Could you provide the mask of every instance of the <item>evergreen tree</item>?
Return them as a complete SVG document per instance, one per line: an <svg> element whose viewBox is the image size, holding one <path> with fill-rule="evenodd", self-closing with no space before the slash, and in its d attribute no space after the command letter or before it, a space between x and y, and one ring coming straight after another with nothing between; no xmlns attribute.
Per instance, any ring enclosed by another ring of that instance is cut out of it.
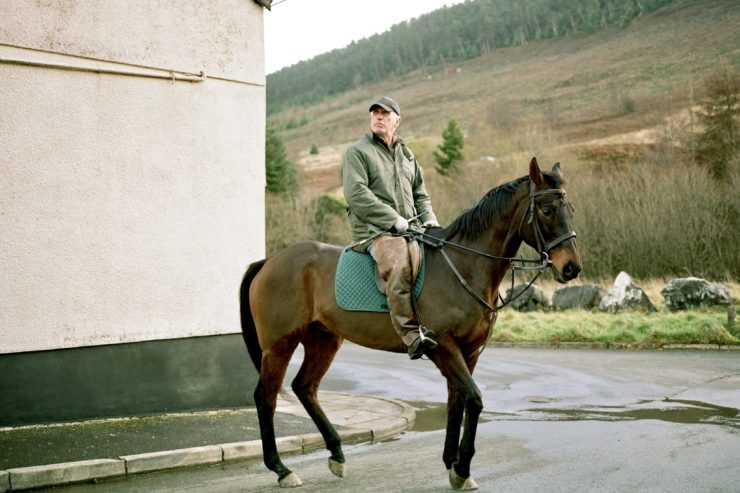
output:
<svg viewBox="0 0 740 493"><path fill-rule="evenodd" d="M730 167L737 164L740 154L740 142L738 132L740 125L740 75L734 72L723 62L705 81L703 85L703 95L699 117L704 129L703 133L699 136L697 146L697 159L708 166L714 178L725 181L729 179Z"/></svg>
<svg viewBox="0 0 740 493"><path fill-rule="evenodd" d="M462 158L462 150L464 146L464 137L456 121L452 118L442 135L443 139L443 143L438 148L440 152L434 151L433 154L437 163L436 168L439 173L443 175L448 175L451 170L456 169L458 163Z"/></svg>
<svg viewBox="0 0 740 493"><path fill-rule="evenodd" d="M297 168L292 162L288 160L284 145L280 137L275 129L268 127L266 134L265 154L266 176L267 188L268 192L288 196L295 196L298 191L299 187Z"/></svg>

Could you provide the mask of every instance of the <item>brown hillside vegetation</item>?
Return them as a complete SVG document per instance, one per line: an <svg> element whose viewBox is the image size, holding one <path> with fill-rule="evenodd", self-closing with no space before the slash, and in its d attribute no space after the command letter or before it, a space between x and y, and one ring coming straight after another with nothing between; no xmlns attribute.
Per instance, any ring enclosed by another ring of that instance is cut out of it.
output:
<svg viewBox="0 0 740 493"><path fill-rule="evenodd" d="M635 21L624 28L610 28L593 34L531 43L527 45L500 50L480 58L456 64L460 71L445 74L445 67L436 67L370 86L365 86L315 106L290 109L274 115L275 121L306 118L307 124L281 133L286 145L294 158L313 144L331 146L354 141L368 127L364 115L368 101L378 94L393 94L405 110L403 128L405 136L439 136L450 117L455 119L466 129L479 125L508 128L522 125L545 124L557 131L553 138L563 143L573 143L641 129L661 124L664 117L687 106L691 100L692 91L712 70L721 57L732 66L740 66L740 4L729 0L697 1L678 0L669 6Z"/></svg>
<svg viewBox="0 0 740 493"><path fill-rule="evenodd" d="M273 199L267 207L277 225L290 221L299 225L292 234L268 231L268 253L304 238L347 244L348 238L343 217L323 217L320 225L314 221L315 196L328 193L340 196L338 171L344 149L368 130L367 103L379 94L393 95L400 102L404 119L400 131L426 169L428 187L440 220L445 224L472 205L493 186L526 173L526 162L535 154L542 164L561 161L576 210L574 222L585 264L584 279L609 280L622 269L639 278L692 275L732 281L740 278L738 162L731 163L729 181L714 181L693 157L693 135L700 131L695 114L704 80L724 61L731 70L740 70L740 3L724 0L695 1L677 0L666 7L638 19L623 28L608 28L592 34L537 42L502 50L456 65L453 71L438 66L345 93L315 106L288 109L270 117L273 122L299 121L306 123L280 132L291 158L301 169L304 205L290 212ZM442 177L434 171L432 152L441 140L441 133L451 117L458 121L465 134L465 158L456 177ZM318 146L318 155L308 153L312 145Z"/></svg>

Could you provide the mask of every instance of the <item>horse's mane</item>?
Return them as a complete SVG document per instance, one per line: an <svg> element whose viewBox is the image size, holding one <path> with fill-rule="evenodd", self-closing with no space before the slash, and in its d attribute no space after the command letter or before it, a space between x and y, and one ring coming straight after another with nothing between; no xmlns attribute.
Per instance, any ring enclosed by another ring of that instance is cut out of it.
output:
<svg viewBox="0 0 740 493"><path fill-rule="evenodd" d="M434 236L445 239L449 239L459 234L465 240L475 240L490 227L491 222L508 206L517 190L522 184L529 181L529 176L525 175L510 182L498 186L490 190L474 207L465 210L446 228L428 231ZM560 188L564 182L561 177L552 173L543 172L547 182L552 188Z"/></svg>

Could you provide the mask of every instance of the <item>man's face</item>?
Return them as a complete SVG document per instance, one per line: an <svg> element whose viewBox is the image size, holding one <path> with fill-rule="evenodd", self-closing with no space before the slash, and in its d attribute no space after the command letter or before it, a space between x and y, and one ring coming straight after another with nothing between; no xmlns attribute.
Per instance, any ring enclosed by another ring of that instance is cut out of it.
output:
<svg viewBox="0 0 740 493"><path fill-rule="evenodd" d="M381 107L375 107L370 115L372 132L384 139L392 138L400 122L400 116L394 112L390 112Z"/></svg>

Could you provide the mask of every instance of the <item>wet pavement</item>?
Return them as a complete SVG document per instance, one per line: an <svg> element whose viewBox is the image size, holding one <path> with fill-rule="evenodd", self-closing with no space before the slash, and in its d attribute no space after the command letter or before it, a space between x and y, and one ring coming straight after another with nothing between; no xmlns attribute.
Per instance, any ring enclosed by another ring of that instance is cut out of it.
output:
<svg viewBox="0 0 740 493"><path fill-rule="evenodd" d="M502 349L488 348L481 357L474 375L485 400L472 470L483 491L676 491L738 491L740 452L740 357L737 353L583 350ZM307 484L303 491L388 491L449 490L440 459L446 422L446 386L437 369L428 361L410 361L398 355L368 350L345 343L321 388L345 396L328 404L332 421L342 426L344 409L354 402L353 415L359 420L375 400L357 404L358 394L405 401L416 409L414 428L399 439L369 445L348 445L345 450L353 476L342 481L327 475L325 451L287 458L289 466L298 468ZM276 488L275 479L259 461L227 463L195 471L183 470L135 476L105 483L105 491L261 491ZM246 440L256 432L256 417L246 409L204 416L199 427L185 419L171 429L171 443L186 446ZM119 436L136 436L128 444L145 447L149 433L159 433L156 421L139 420L119 424L123 429L106 434L93 431L90 436L100 435L100 445ZM277 431L282 434L316 432L296 403L287 403ZM65 486L62 491L102 491L99 486ZM286 382L296 373L302 356L299 352L291 364ZM47 442L48 448L65 448L61 437L59 442ZM79 453L83 442L72 443L70 453ZM44 447L44 436L39 434L36 451ZM25 446L17 440L11 450L20 451ZM67 438L79 432L68 428ZM91 457L103 448L90 450ZM387 412L396 412L390 403ZM360 472L352 467L368 467ZM175 442L175 438L193 441Z"/></svg>
<svg viewBox="0 0 740 493"><path fill-rule="evenodd" d="M251 408L192 413L171 414L60 424L48 426L29 426L0 430L0 470L21 467L104 458L112 458L128 455L240 441L258 440L260 436L255 409ZM312 433L317 430L310 419L285 413L276 413L276 433L278 437Z"/></svg>
<svg viewBox="0 0 740 493"><path fill-rule="evenodd" d="M657 351L487 348L479 359L473 376L483 396L485 414L518 416L527 419L544 419L542 413L557 414L558 410L580 410L597 409L625 412L633 410L680 408L694 403L728 409L740 409L740 353L713 351ZM352 392L404 400L411 403L445 403L447 398L447 386L437 370L430 361L408 361L396 355L373 351L346 344L325 378L322 388L342 392Z"/></svg>
<svg viewBox="0 0 740 493"><path fill-rule="evenodd" d="M0 429L0 492L90 481L96 482L140 474L187 467L240 462L261 463L262 446L259 439L258 420L254 409L235 409L210 412L172 414ZM320 391L318 396L324 410L345 444L370 443L386 440L408 430L413 424L415 415L413 409L404 403L386 398ZM300 403L291 392L285 391L278 399L276 417L276 431L278 450L284 455L308 453L325 447L321 436Z"/></svg>
<svg viewBox="0 0 740 493"><path fill-rule="evenodd" d="M683 424L704 424L725 426L740 430L740 415L737 409L723 407L696 401L679 401L667 399L660 402L645 401L630 407L620 406L609 406L605 407L593 406L576 409L539 409L535 407L515 414L494 412L485 410L481 413L480 422L485 423L493 421L621 421L653 420ZM417 432L443 430L446 424L446 403L409 402L416 410L416 422L412 430Z"/></svg>

